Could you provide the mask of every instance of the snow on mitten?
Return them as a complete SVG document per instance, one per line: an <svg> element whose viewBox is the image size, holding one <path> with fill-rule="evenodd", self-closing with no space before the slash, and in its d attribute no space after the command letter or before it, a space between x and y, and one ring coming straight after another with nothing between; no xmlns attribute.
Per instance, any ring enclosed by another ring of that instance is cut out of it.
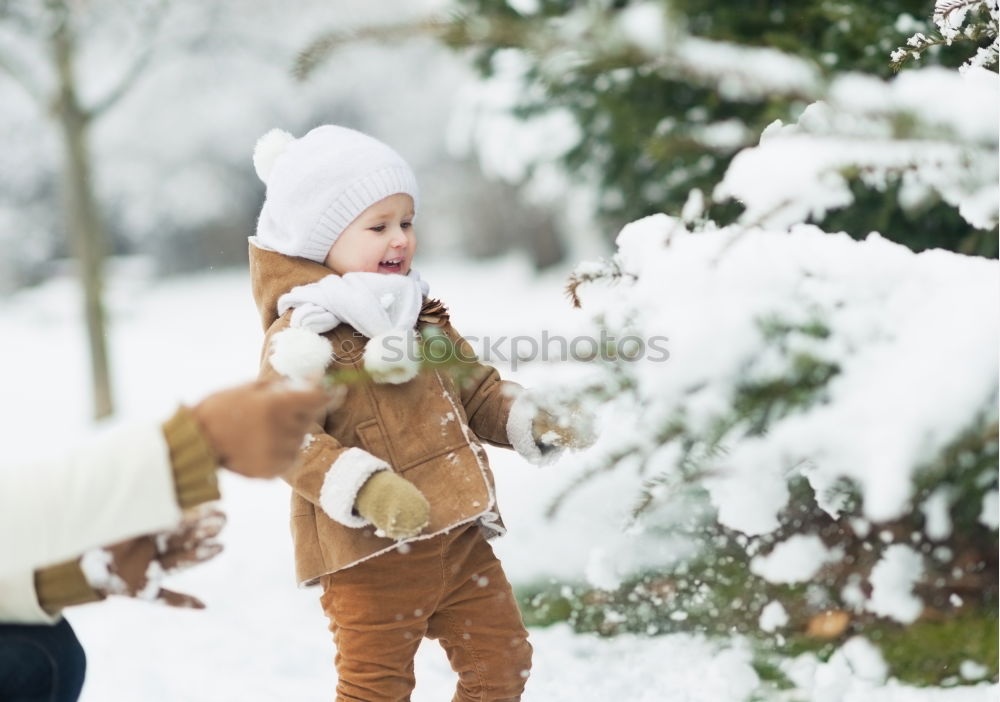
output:
<svg viewBox="0 0 1000 702"><path fill-rule="evenodd" d="M591 446L595 440L592 415L576 406L562 408L558 414L544 408L539 408L532 422L532 437L543 453L554 449L567 448L578 450Z"/></svg>
<svg viewBox="0 0 1000 702"><path fill-rule="evenodd" d="M215 540L225 523L225 514L214 509L187 519L175 531L137 537L107 547L88 551L81 560L81 567L88 583L100 596L119 595L160 602L171 606L202 609L206 606L199 600L189 595L165 589L160 586L164 576L211 559L222 551L222 544Z"/></svg>
<svg viewBox="0 0 1000 702"><path fill-rule="evenodd" d="M271 339L269 346L269 360L273 368L279 373L288 378L293 387L302 387L315 386L320 381L333 357L333 348L331 343L324 337L303 327L289 327L275 334Z"/></svg>
<svg viewBox="0 0 1000 702"><path fill-rule="evenodd" d="M565 401L541 400L532 392L525 391L518 394L510 408L510 413L507 417L507 436L513 448L524 458L537 465L552 463L566 449L584 449L594 443L594 416L574 400Z"/></svg>
<svg viewBox="0 0 1000 702"><path fill-rule="evenodd" d="M518 395L511 406L507 422L507 433L512 446L523 458L537 465L544 465L553 462L566 448L578 450L589 447L595 442L594 417L577 402L572 401L555 404L551 401L546 402L547 407L543 407L533 393L526 391Z"/></svg>
<svg viewBox="0 0 1000 702"><path fill-rule="evenodd" d="M391 470L383 470L375 473L367 480L358 493L355 503L356 511L375 526L379 534L397 540L416 536L429 523L430 505L422 493L410 482Z"/></svg>

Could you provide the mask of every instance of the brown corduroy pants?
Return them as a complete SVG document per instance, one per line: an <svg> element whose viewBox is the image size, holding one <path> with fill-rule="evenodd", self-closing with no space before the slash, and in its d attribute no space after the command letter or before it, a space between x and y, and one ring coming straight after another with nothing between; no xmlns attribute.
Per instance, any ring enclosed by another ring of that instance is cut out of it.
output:
<svg viewBox="0 0 1000 702"><path fill-rule="evenodd" d="M531 646L509 583L497 558L475 524L425 540L417 541L335 573L323 576L321 603L329 619L337 650L335 661L338 673L337 701L384 702L407 702L415 685L414 656L423 637L439 640L460 680L452 702L516 702L520 699L531 664Z"/></svg>

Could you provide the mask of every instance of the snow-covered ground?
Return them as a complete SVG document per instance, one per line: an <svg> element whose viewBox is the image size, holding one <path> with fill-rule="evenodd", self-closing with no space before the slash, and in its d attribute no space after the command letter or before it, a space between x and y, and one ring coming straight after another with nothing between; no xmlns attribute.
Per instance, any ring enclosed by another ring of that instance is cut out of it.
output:
<svg viewBox="0 0 1000 702"><path fill-rule="evenodd" d="M226 475L223 479L224 506L230 518L224 536L226 551L214 561L173 579L172 587L200 596L209 606L205 611L182 611L123 599L77 609L68 614L88 652L90 666L83 702L135 701L330 700L334 689L333 648L315 589L295 589L286 514L287 489L281 482L253 482ZM111 341L119 415L129 419L166 416L178 402L192 402L211 391L255 376L261 333L244 272L229 272L151 283L136 269L120 270L110 291ZM750 665L750 653L741 641L715 642L684 635L603 639L557 627L532 632L536 660L525 700L550 702L602 700L738 702L767 696ZM95 429L88 419L87 366L75 292L71 281L57 281L0 301L0 331L4 347L0 372L0 426L4 427L5 460L67 450ZM553 524L542 517L543 508L573 473L571 457L542 470L528 465L509 452L490 449L502 510L510 533L495 545L512 581L527 582L553 575L576 577L599 566L599 553L630 546L618 528L623 517L608 506L622 501L603 499L614 484L597 482L575 498L572 511ZM423 276L451 309L456 328L471 336L577 334L586 328L586 316L571 311L563 295L564 273L536 277L522 261L510 259L488 265L456 261L420 266ZM865 682L863 660L837 655L827 665L801 659L796 667L800 690L779 698L807 702L985 702L999 697L995 684L927 690ZM438 645L427 642L418 653L416 702L449 699L455 680ZM498 361L506 376L528 384L587 373L583 367L556 368L547 362L522 365L515 371Z"/></svg>

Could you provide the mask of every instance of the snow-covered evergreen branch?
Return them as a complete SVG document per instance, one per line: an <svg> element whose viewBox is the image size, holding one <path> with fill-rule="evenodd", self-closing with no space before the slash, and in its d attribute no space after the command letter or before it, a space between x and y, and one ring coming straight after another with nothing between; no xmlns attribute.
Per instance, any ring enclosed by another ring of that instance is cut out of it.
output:
<svg viewBox="0 0 1000 702"><path fill-rule="evenodd" d="M997 262L940 251L918 254L873 234L863 243L801 224L786 229L733 226L693 230L678 219L657 215L628 225L618 237L618 253L580 284L584 306L613 334L666 335L672 341L669 361L615 364L614 372L627 377L629 390L606 398L608 424L600 441L582 460L548 510L556 519L590 483L602 481L604 500L617 494L638 544L681 531L710 550L743 542L748 558L767 545L773 549L756 567L756 577L783 582L800 538L815 539L816 561L798 581L809 581L826 564L828 596L857 612L912 621L909 589L926 572L941 572L939 583L959 577L943 551L927 562L912 546L913 530L925 530L920 539L949 543L953 532L995 534L996 475L990 467L996 452L996 383L1000 370L993 350L1000 339L1000 308L994 297ZM884 586L876 598L840 594L833 585L882 577L899 558L916 565L912 579ZM863 562L829 564L864 543L873 556ZM906 544L880 543L872 525L906 535ZM616 566L620 572L636 565L631 554ZM944 374L934 370L953 366L960 357L960 372ZM618 488L609 488L609 475L618 475ZM616 284L603 286L601 270ZM827 547L815 534L826 533Z"/></svg>
<svg viewBox="0 0 1000 702"><path fill-rule="evenodd" d="M798 222L821 219L827 211L848 206L854 200L848 179L855 177L881 190L891 181L902 182L902 196L910 206L936 196L955 207L972 226L987 230L997 226L1000 196L997 187L998 178L996 117L1000 108L1000 80L996 74L977 67L961 74L937 68L904 73L888 83L859 76L844 76L833 83L827 101L811 105L794 125L771 124L761 137L760 145L737 154L713 195L717 199L735 198L744 205L743 223L785 226Z"/></svg>
<svg viewBox="0 0 1000 702"><path fill-rule="evenodd" d="M986 68L996 68L1000 55L1000 32L997 27L1000 22L1000 3L996 0L938 0L932 18L939 32L931 37L919 31L908 38L905 46L895 49L890 56L890 64L898 71L906 62L919 60L922 53L942 45L950 46L957 41L969 42L976 46L976 51L961 68L962 71L975 67Z"/></svg>

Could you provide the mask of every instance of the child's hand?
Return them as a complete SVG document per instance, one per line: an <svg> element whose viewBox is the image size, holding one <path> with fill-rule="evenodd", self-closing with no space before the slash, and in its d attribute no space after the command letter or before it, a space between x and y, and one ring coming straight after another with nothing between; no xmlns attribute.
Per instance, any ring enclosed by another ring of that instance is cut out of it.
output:
<svg viewBox="0 0 1000 702"><path fill-rule="evenodd" d="M371 476L361 488L355 501L355 508L358 513L373 524L379 532L390 538L397 540L413 537L420 533L429 522L430 506L427 500L415 486L403 477L389 470L382 470Z"/></svg>
<svg viewBox="0 0 1000 702"><path fill-rule="evenodd" d="M566 448L575 449L585 449L594 443L593 418L590 413L577 406L572 406L557 414L543 408L538 408L532 423L532 435L543 455L549 451Z"/></svg>

